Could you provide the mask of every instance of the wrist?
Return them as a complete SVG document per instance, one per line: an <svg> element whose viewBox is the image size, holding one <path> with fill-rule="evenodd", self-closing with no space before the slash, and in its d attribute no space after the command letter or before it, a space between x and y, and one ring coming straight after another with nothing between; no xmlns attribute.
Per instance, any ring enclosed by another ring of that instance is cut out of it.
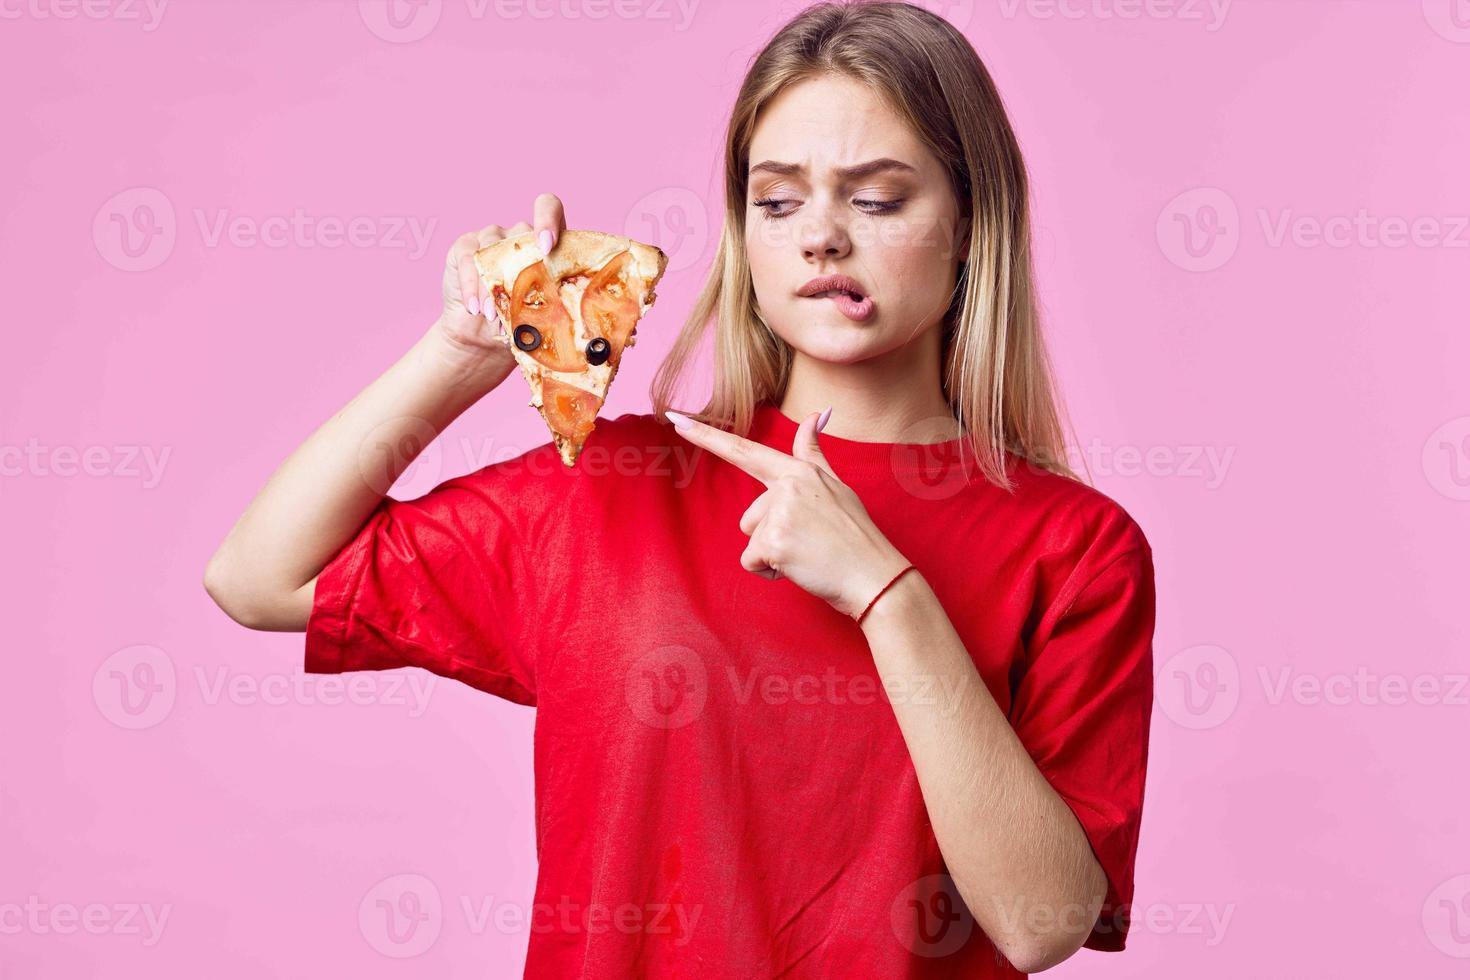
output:
<svg viewBox="0 0 1470 980"><path fill-rule="evenodd" d="M906 571L874 601L859 624L865 635L869 638L901 621L921 606L925 596L932 594L927 583L915 567Z"/></svg>
<svg viewBox="0 0 1470 980"><path fill-rule="evenodd" d="M513 358L495 356L498 352L482 347L470 346L453 339L440 318L433 323L416 345L422 365L437 375L439 380L448 387L466 392L478 397L487 393L499 385L515 366Z"/></svg>
<svg viewBox="0 0 1470 980"><path fill-rule="evenodd" d="M880 605L884 605L889 595L903 586L909 578L919 578L917 569L902 555L895 552L888 560L872 564L873 572L859 588L854 601L848 604L847 614L863 627L876 614Z"/></svg>

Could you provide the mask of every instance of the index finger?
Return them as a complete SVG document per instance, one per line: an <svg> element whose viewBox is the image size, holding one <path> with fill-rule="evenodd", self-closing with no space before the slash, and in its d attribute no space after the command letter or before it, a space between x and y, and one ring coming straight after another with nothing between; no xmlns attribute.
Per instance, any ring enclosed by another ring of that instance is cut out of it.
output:
<svg viewBox="0 0 1470 980"><path fill-rule="evenodd" d="M565 217L562 203L556 195L548 192L538 195L533 205L533 228L536 233L538 242L545 252L550 252L565 227Z"/></svg>
<svg viewBox="0 0 1470 980"><path fill-rule="evenodd" d="M790 472L796 461L792 456L770 447L707 424L673 411L665 411L666 415L675 422L676 431L685 438L710 451L768 486L777 478Z"/></svg>

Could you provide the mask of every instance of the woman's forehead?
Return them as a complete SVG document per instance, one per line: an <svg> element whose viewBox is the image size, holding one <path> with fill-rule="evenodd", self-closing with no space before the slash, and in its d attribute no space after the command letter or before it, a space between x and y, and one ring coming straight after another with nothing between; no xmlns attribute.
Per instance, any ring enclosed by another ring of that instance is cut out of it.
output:
<svg viewBox="0 0 1470 980"><path fill-rule="evenodd" d="M800 165L808 179L826 180L837 169L885 158L897 160L924 171L930 155L903 120L875 92L851 79L819 78L798 83L784 91L762 109L753 134L748 158L752 166L768 161Z"/></svg>

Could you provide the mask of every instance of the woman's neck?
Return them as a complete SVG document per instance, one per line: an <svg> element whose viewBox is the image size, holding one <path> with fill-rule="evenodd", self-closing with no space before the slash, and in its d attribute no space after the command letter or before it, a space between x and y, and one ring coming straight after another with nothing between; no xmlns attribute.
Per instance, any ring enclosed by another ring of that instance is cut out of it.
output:
<svg viewBox="0 0 1470 980"><path fill-rule="evenodd" d="M788 417L801 423L805 416L831 405L834 411L823 433L854 441L926 443L954 440L958 432L940 382L937 351L931 353L916 349L928 346L921 342L852 365L823 362L796 351L786 390L777 407Z"/></svg>

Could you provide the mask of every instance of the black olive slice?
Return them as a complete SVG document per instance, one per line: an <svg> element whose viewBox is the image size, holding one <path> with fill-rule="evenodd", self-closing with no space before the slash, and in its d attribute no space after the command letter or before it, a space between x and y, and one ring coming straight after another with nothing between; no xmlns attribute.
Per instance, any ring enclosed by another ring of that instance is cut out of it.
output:
<svg viewBox="0 0 1470 980"><path fill-rule="evenodd" d="M527 324L521 324L515 328L514 339L516 346L523 351L530 352L535 350L541 345L542 339L539 330L534 326Z"/></svg>
<svg viewBox="0 0 1470 980"><path fill-rule="evenodd" d="M586 350L586 357L589 364L594 365L601 365L609 359L611 352L610 343L604 338L598 337L589 341Z"/></svg>

